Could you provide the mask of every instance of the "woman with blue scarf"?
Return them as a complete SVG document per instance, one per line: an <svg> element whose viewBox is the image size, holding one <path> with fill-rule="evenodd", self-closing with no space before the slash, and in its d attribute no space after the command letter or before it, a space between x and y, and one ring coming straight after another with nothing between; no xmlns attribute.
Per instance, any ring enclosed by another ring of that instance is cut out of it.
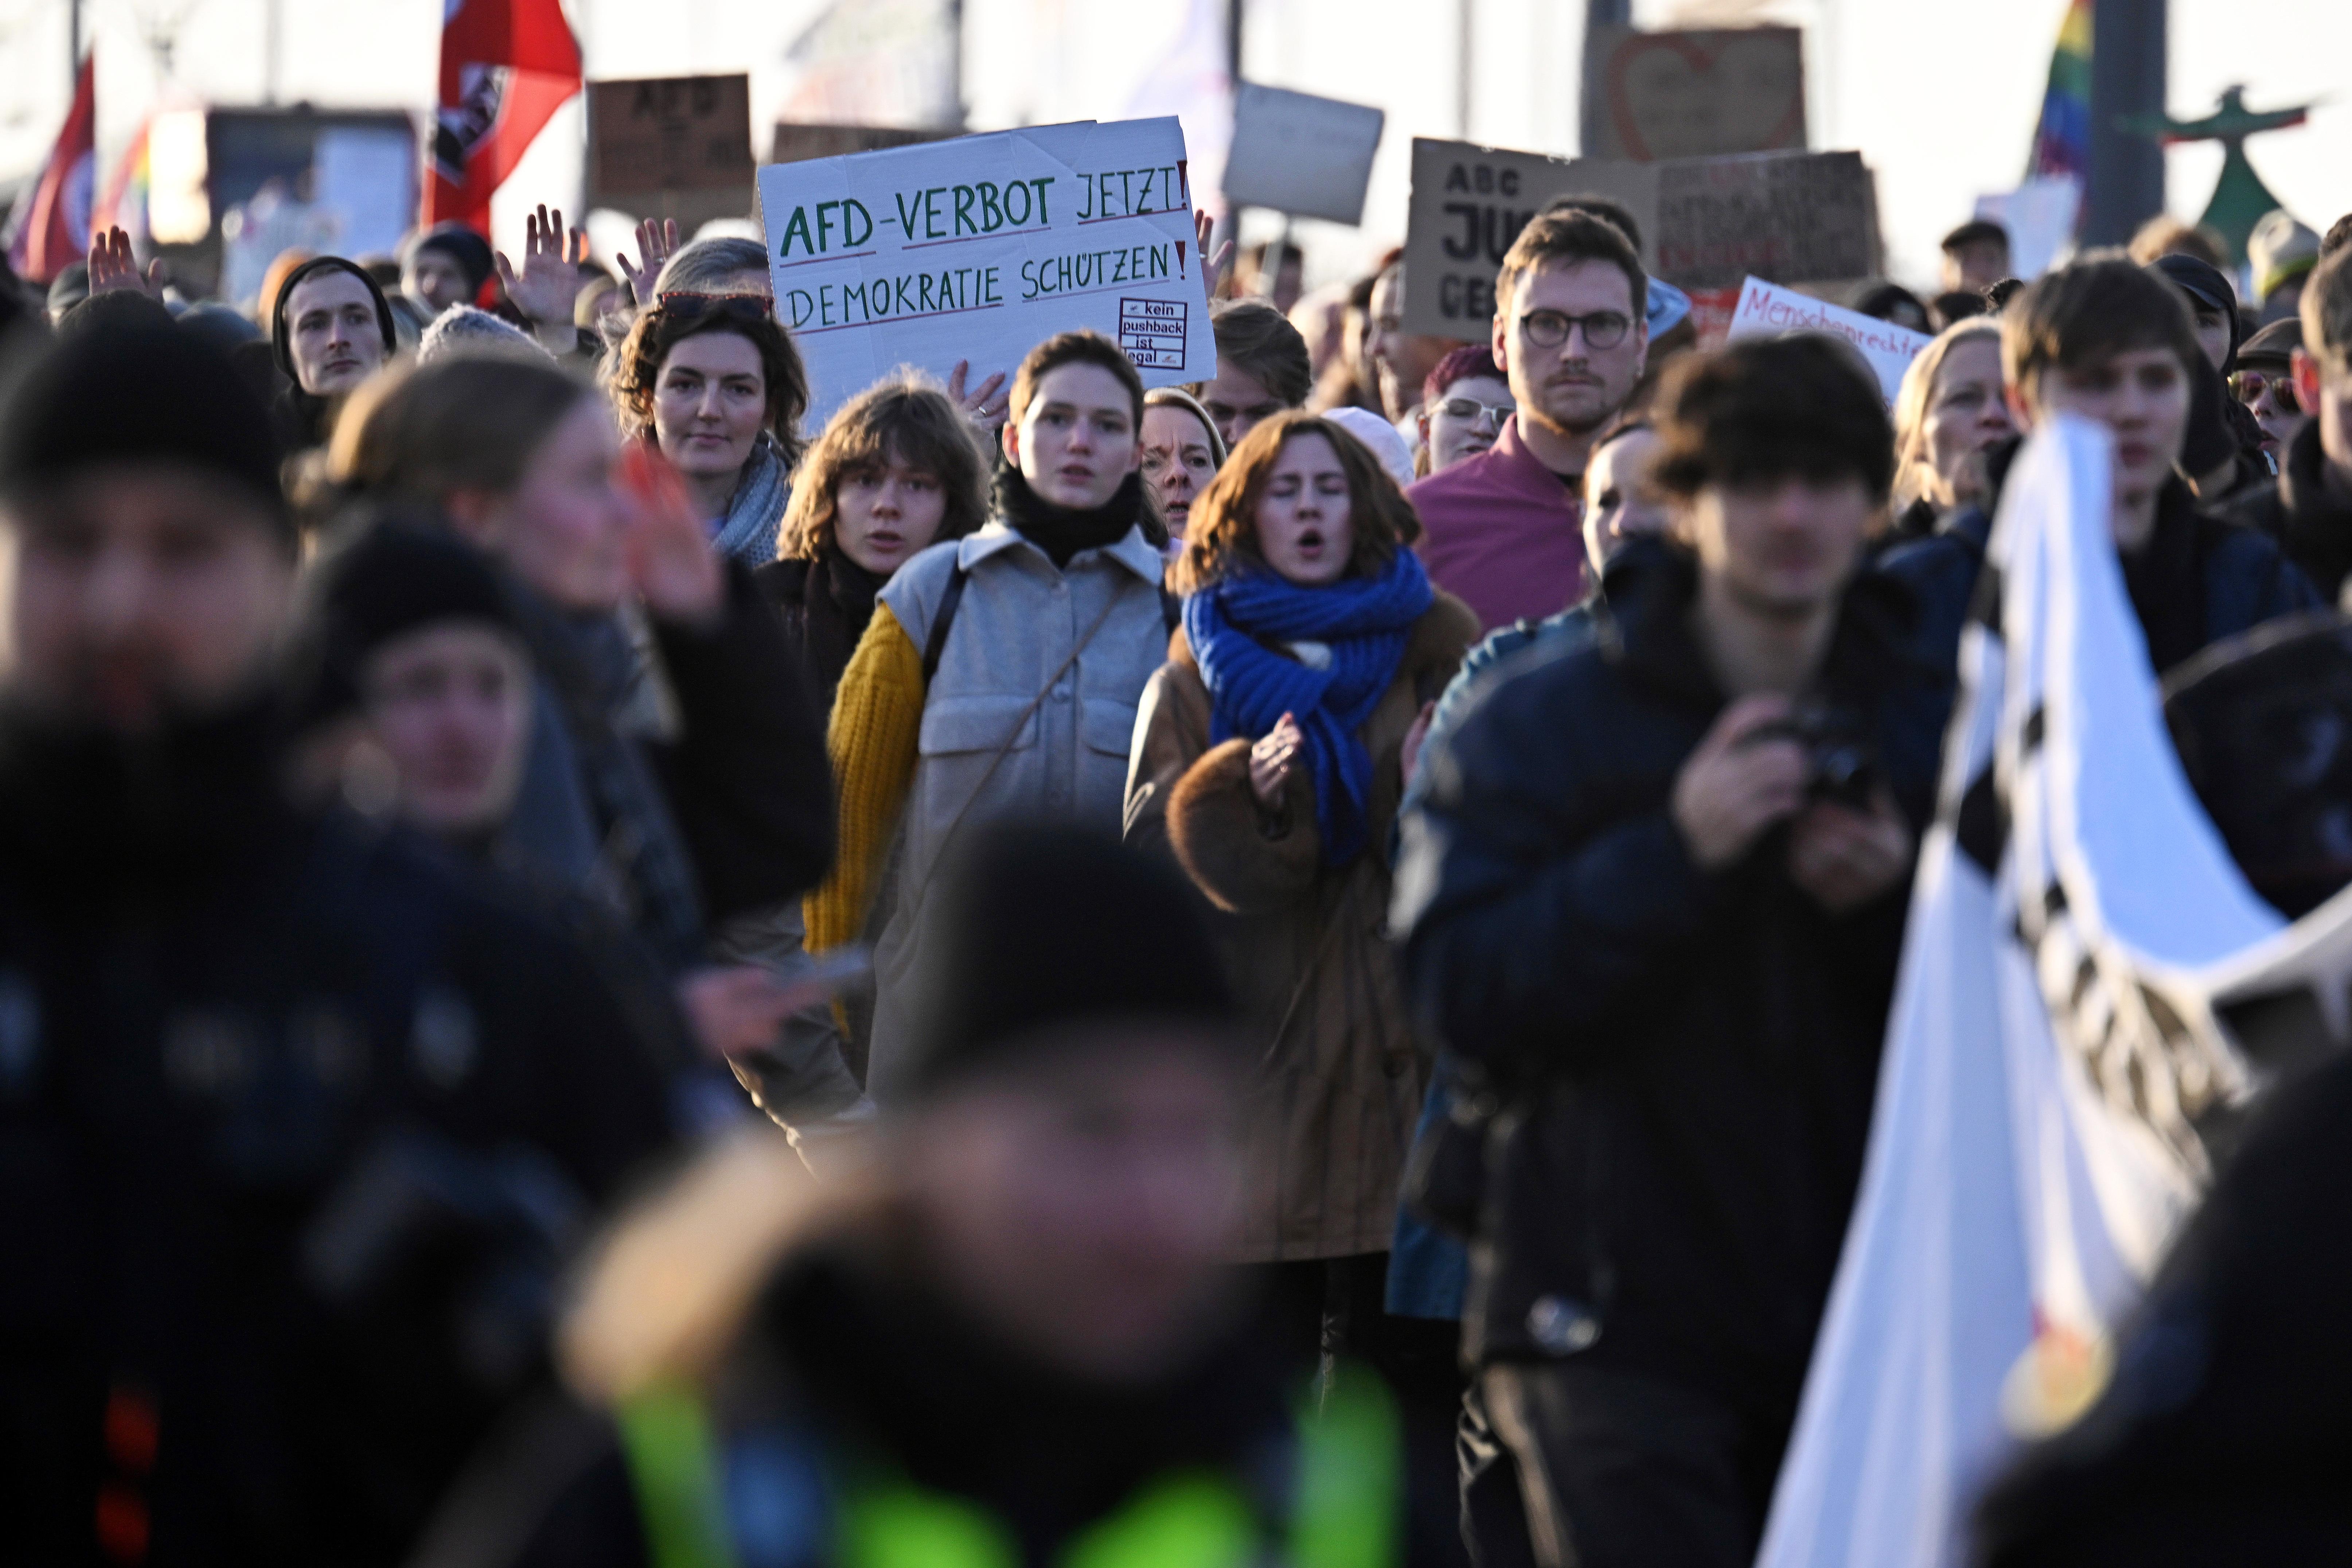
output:
<svg viewBox="0 0 2352 1568"><path fill-rule="evenodd" d="M1261 1064L1244 1133L1262 1173L1245 1196L1240 1262L1276 1266L1275 1290L1311 1324L1334 1308L1364 1321L1376 1314L1403 1166L1429 1068L1429 1049L1413 1038L1383 933L1390 889L1389 838L1402 788L1401 752L1418 715L1445 687L1480 627L1466 605L1433 589L1411 545L1421 531L1412 507L1367 448L1332 422L1287 413L1255 428L1198 502L1171 583L1184 597L1181 626L1141 703L1126 804L1129 839L1164 844L1216 908Z"/></svg>

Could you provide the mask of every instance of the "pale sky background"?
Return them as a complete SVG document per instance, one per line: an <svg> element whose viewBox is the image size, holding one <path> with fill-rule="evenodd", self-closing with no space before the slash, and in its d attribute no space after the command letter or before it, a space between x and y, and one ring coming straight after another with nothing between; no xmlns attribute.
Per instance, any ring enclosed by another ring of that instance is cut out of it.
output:
<svg viewBox="0 0 2352 1568"><path fill-rule="evenodd" d="M1916 285L1932 277L1937 237L1969 213L1976 195L2014 185L2024 163L2063 0L1635 0L1638 24L1736 19L1786 21L1807 28L1811 145L1858 149L1875 170L1892 273ZM1303 225L1315 272L1340 276L1403 231L1408 144L1414 135L1457 137L1559 154L1575 153L1581 5L1571 0L1252 0L1244 73L1257 80L1380 106L1389 115L1361 230ZM2172 0L2170 106L2178 116L2206 112L2223 86L2244 83L2252 107L2327 99L2305 127L2253 141L2255 164L2292 212L2319 228L2352 206L2352 0ZM1222 15L1223 0L967 0L967 92L975 128L1131 113L1140 79L1169 52L1195 5ZM237 105L261 100L267 0L85 0L86 26L98 40L102 169L162 95ZM821 7L821 0L567 0L593 78L750 70L757 144L793 79L782 52ZM282 100L428 111L433 97L441 0L275 0L282 9ZM67 0L0 0L0 178L16 178L43 157L65 108ZM577 193L581 122L574 109L551 125L499 206L499 244L517 245L524 200ZM2171 210L2193 218L2211 189L2220 153L2202 146L2168 154ZM1462 3L1472 5L1473 100L1465 129L1456 89ZM173 80L163 81L151 38L173 35Z"/></svg>

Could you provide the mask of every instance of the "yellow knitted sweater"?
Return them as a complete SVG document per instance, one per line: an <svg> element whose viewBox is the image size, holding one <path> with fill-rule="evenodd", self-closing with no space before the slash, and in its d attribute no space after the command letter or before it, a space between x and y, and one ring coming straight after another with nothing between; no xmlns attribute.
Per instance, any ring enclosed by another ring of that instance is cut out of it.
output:
<svg viewBox="0 0 2352 1568"><path fill-rule="evenodd" d="M830 722L827 742L837 789L837 837L834 869L805 901L806 950L815 953L853 942L862 932L871 898L918 763L919 726L926 696L920 653L887 605L878 605L842 677Z"/></svg>

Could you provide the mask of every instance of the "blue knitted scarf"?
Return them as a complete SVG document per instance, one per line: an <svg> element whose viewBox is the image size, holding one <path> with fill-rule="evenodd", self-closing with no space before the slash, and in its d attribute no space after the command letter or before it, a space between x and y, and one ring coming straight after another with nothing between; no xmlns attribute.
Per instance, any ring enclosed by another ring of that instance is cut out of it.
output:
<svg viewBox="0 0 2352 1568"><path fill-rule="evenodd" d="M1433 593L1423 565L1410 549L1402 549L1377 578L1349 578L1324 587L1299 587L1262 568L1215 584L1184 600L1183 626L1213 701L1212 741L1264 737L1287 711L1294 715L1304 734L1326 864L1348 865L1365 846L1372 761L1359 734L1394 678L1412 628L1433 603ZM1321 668L1283 650L1295 644L1319 644L1330 657Z"/></svg>

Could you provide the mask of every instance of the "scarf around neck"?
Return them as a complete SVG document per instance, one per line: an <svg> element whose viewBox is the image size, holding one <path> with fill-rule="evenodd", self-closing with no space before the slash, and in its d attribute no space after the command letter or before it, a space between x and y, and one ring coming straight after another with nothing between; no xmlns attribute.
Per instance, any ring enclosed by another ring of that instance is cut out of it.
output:
<svg viewBox="0 0 2352 1568"><path fill-rule="evenodd" d="M830 543L810 563L804 582L802 612L802 651L809 670L824 697L824 707L828 712L847 663L872 618L877 594L885 580L866 570Z"/></svg>
<svg viewBox="0 0 2352 1568"><path fill-rule="evenodd" d="M1336 867L1350 862L1366 845L1372 760L1359 733L1395 677L1412 626L1433 603L1434 592L1415 552L1401 547L1382 573L1312 589L1295 585L1263 567L1213 584L1184 600L1182 624L1212 699L1212 742L1265 736L1288 711L1303 731L1326 864Z"/></svg>
<svg viewBox="0 0 2352 1568"><path fill-rule="evenodd" d="M724 518L719 522L713 542L718 551L755 567L775 559L779 526L790 496L790 477L781 450L772 438L763 432L747 459Z"/></svg>
<svg viewBox="0 0 2352 1568"><path fill-rule="evenodd" d="M1164 531L1155 535L1149 510L1145 507L1140 472L1129 473L1111 498L1100 507L1082 510L1062 507L1038 496L1017 468L1001 463L995 480L994 492L997 510L1017 531L1043 550L1061 571L1079 551L1115 545L1131 527L1142 522L1147 538L1156 544L1165 544Z"/></svg>

